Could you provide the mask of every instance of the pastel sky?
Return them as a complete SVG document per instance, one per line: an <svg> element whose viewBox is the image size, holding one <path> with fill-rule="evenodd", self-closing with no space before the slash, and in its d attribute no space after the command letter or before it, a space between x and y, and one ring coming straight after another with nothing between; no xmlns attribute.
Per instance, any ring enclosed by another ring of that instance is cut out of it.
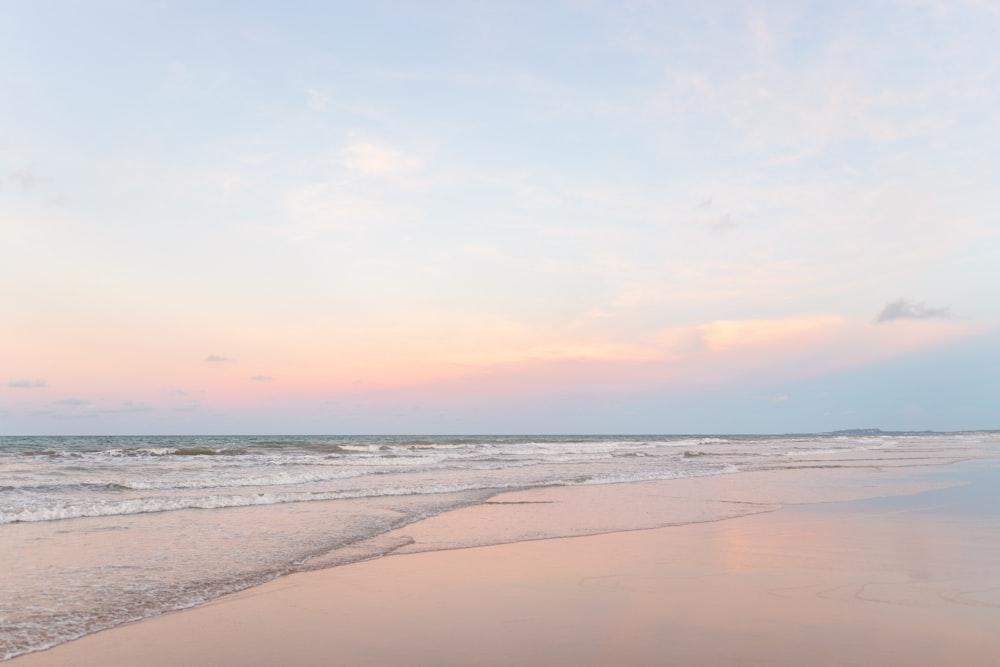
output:
<svg viewBox="0 0 1000 667"><path fill-rule="evenodd" d="M221 433L709 433L820 431L860 427L949 430L1000 427L1000 0L765 1L239 2L133 0L15 1L0 5L0 434Z"/></svg>

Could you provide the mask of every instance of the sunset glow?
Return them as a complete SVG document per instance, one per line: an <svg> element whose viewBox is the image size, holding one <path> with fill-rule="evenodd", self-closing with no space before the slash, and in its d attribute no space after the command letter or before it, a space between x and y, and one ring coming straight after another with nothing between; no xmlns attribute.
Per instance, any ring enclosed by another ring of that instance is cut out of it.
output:
<svg viewBox="0 0 1000 667"><path fill-rule="evenodd" d="M1000 350L1000 229L996 174L1000 10L990 3L893 2L851 7L798 3L507 3L491 8L465 3L304 3L228 11L195 3L17 3L0 10L0 373L0 433L635 432L815 431L872 426L894 429L995 428ZM875 381L883 389L878 405L864 396Z"/></svg>

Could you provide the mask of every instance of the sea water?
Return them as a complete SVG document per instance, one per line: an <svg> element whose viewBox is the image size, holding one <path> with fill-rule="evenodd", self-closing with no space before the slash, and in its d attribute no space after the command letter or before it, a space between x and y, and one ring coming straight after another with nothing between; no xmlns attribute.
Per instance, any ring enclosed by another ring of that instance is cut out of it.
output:
<svg viewBox="0 0 1000 667"><path fill-rule="evenodd" d="M852 433L784 436L356 436L0 437L0 660L43 648L118 624L193 605L294 572L378 557L392 551L392 543L371 539L423 518L485 501L503 491L555 486L623 483L788 468L924 466L992 455L1000 445L1000 432L937 434Z"/></svg>

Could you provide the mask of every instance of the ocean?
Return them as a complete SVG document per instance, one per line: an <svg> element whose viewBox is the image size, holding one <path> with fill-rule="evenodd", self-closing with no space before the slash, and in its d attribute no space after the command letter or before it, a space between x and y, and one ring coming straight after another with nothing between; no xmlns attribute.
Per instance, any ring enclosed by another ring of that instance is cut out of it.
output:
<svg viewBox="0 0 1000 667"><path fill-rule="evenodd" d="M926 466L994 456L1000 444L1000 432L930 433L899 434L859 431L828 434L765 436L333 436L0 437L0 659L7 659L127 622L194 605L295 572L328 567L387 555L396 544L377 537L427 517L484 502L502 492L543 487L628 483L765 470L852 467L878 468Z"/></svg>

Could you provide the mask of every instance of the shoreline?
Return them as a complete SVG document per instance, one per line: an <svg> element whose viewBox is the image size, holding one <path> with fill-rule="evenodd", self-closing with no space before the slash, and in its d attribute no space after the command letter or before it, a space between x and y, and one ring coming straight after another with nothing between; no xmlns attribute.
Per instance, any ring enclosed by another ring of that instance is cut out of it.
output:
<svg viewBox="0 0 1000 667"><path fill-rule="evenodd" d="M995 459L957 464L888 472L855 468L803 471L770 471L615 485L546 488L498 494L485 503L434 516L375 538L397 547L381 558L294 574L193 607L130 623L10 660L12 667L127 664L329 664L540 664L571 660L587 665L602 630L589 621L638 597L698 609L712 598L720 609L775 607L771 588L809 587L807 571L770 572L772 587L745 591L745 581L725 567L704 564L736 556L759 569L762 550L786 561L796 550L796 534L818 543L847 528L876 542L913 524L863 506L875 498L896 498L912 520L922 495L940 489L955 488L968 470L999 471ZM872 622L885 633L907 636L906 625L929 615L942 628L957 621L953 632L976 635L972 645L1000 648L975 632L982 622L968 618L968 607L1000 623L1000 600L985 594L941 607L928 601L955 591L895 583L897 599L875 605L908 612ZM614 650L634 657L634 664L656 664L670 648L654 640L665 632L674 636L690 622L655 606L625 614L639 630ZM976 531L995 517L960 521L920 518L920 533L931 543L978 545L972 554L995 553L1000 541L989 531ZM747 644L747 637L733 629L752 615L736 624L713 622L722 644L768 655L767 664L794 664L820 636L802 635L800 647L778 655ZM885 560L885 553L854 539L851 557L858 576ZM756 664L704 653L712 643L687 646L686 664ZM881 655L882 664L935 664L916 661L933 652L925 645L921 652ZM946 554L924 564L933 583L936 571L952 572L956 554ZM815 615L825 619L830 609L813 609L807 599L783 605L804 607L785 620ZM451 635L473 618L480 618L476 640ZM594 590L581 582L616 576L614 590ZM622 516L635 517L636 525L606 532L599 529L605 519L621 525ZM833 601L865 617L865 599ZM517 617L534 618L535 629L515 631ZM671 561L677 575L664 578L656 564ZM739 535L746 546L736 549L718 546ZM628 590L637 581L657 581L653 589ZM858 628L850 626L850 641L861 647ZM847 570L834 568L839 574L828 583L843 582ZM869 581L863 585L892 588L892 582ZM555 644L540 637L547 632L560 636ZM963 664L981 664L970 654ZM515 647L534 646L535 655ZM697 581L714 583L699 590ZM827 565L838 561L827 552ZM986 568L986 579L999 574ZM927 629L925 637L942 637Z"/></svg>

